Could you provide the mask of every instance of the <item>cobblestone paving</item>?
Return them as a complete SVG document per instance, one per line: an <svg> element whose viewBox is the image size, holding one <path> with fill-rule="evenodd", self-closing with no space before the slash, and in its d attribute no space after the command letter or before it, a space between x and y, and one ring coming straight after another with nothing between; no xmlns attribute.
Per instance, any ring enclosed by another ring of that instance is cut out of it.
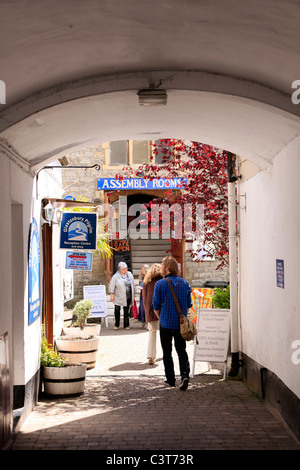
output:
<svg viewBox="0 0 300 470"><path fill-rule="evenodd" d="M96 368L88 371L84 394L78 397L66 398L42 398L23 426L16 439L13 450L149 450L186 451L203 450L300 450L299 444L289 431L249 389L245 384L238 380L222 380L222 370L214 369L209 373L202 374L207 368L206 364L197 363L194 376L187 391L182 393L178 388L167 388L163 383L164 376L160 349L158 353L158 362L153 366L148 366L146 357L147 329L141 329L141 324L132 324L131 330L125 331L102 327L99 355ZM188 351L192 364L193 356L193 343L188 343Z"/></svg>

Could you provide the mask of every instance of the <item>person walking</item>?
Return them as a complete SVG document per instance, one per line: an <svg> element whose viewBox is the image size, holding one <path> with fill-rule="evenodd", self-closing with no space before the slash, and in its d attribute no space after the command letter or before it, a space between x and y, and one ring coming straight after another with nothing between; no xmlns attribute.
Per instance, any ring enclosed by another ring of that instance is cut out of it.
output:
<svg viewBox="0 0 300 470"><path fill-rule="evenodd" d="M147 358L149 360L149 364L155 364L156 354L156 345L157 333L159 325L159 321L153 309L152 305L152 301L154 289L156 282L163 279L162 274L162 267L159 263L154 263L147 272L143 282L143 289L142 294L145 312L145 320L148 324L148 329L149 333L148 337Z"/></svg>
<svg viewBox="0 0 300 470"><path fill-rule="evenodd" d="M175 348L178 356L181 379L180 390L184 391L188 389L190 368L189 359L186 350L186 342L182 337L180 333L180 318L176 308L167 278L171 281L174 290L182 311L183 315L187 316L189 308L192 306L191 299L191 288L188 282L179 276L178 265L176 259L171 256L167 256L162 261L162 273L165 279L159 280L155 285L152 304L155 313L159 319L160 323L160 337L163 353L163 360L166 379L164 383L171 387L175 387L175 378L174 365L172 355L172 341L174 337Z"/></svg>
<svg viewBox="0 0 300 470"><path fill-rule="evenodd" d="M146 320L145 319L145 310L143 300L143 294L142 296L143 289L143 285L145 277L149 269L149 265L145 264L144 264L141 269L140 275L139 278L139 284L138 288L140 289L140 296L139 309L138 320L142 323L142 327L146 326L145 325Z"/></svg>
<svg viewBox="0 0 300 470"><path fill-rule="evenodd" d="M129 329L129 319L130 309L133 304L135 291L135 287L134 278L131 272L128 271L127 263L121 261L118 265L118 270L113 276L110 282L109 286L110 300L114 303L115 325L114 329L118 329L120 325L120 310L123 306L124 319L123 320L125 329Z"/></svg>

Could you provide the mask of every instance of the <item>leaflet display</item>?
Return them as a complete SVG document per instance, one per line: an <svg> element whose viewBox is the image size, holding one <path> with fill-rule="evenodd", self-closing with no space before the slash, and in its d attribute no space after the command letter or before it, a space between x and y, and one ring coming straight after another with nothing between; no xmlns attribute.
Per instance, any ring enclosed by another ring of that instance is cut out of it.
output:
<svg viewBox="0 0 300 470"><path fill-rule="evenodd" d="M83 287L84 293L84 299L91 299L94 305L91 311L91 317L105 317L106 321L106 327L107 325L107 317L106 294L106 290L105 285L92 285Z"/></svg>
<svg viewBox="0 0 300 470"><path fill-rule="evenodd" d="M194 351L193 374L196 360L200 362L216 363L221 362L225 363L224 378L226 371L226 366L228 354L230 329L230 310L224 309L199 309L197 317L197 338L195 341Z"/></svg>

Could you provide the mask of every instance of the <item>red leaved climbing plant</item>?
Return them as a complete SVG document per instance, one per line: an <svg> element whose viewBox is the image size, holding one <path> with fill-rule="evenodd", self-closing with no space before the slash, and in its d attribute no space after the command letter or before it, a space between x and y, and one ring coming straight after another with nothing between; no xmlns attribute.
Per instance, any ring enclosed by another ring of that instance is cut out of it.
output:
<svg viewBox="0 0 300 470"><path fill-rule="evenodd" d="M162 139L152 144L152 152L150 163L143 164L134 170L130 167L123 168L122 173L115 176L119 179L123 179L134 176L152 179L161 177L168 178L188 178L181 191L168 190L163 198L157 199L148 204L148 212L146 216L151 227L151 204L168 204L171 208L172 204L179 204L183 210L186 204L192 204L194 208L198 205L203 205L204 211L204 223L202 236L196 232L196 211L193 211L192 225L193 229L193 237L187 235L183 227L182 233L188 241L198 240L198 250L190 250L191 256L197 261L201 260L198 255L202 244L205 248L207 257L214 256L219 262L217 269L228 263L228 215L227 208L228 204L227 191L227 155L225 151L197 142L189 142L173 139ZM162 163L156 165L155 161L158 154L162 159ZM161 231L161 226L156 228Z"/></svg>

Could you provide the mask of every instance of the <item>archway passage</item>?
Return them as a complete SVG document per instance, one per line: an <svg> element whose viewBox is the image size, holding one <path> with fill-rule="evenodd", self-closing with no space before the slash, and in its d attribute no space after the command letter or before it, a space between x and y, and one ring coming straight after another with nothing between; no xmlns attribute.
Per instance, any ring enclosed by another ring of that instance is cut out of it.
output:
<svg viewBox="0 0 300 470"><path fill-rule="evenodd" d="M1 255L4 268L1 286L1 296L4 300L1 321L12 337L12 319L25 330L17 331L21 352L28 352L27 345L38 345L39 335L23 325L26 297L23 292L16 293L9 272L13 247L11 232L11 205L17 203L24 205L21 224L24 228L24 255L20 262L21 273L25 273L27 256L25 236L31 222L33 189L32 176L38 169L68 152L102 142L123 139L147 140L163 138L174 138L203 142L239 155L244 166L239 186L239 230L240 343L249 377L258 376L262 366L277 377L279 385L287 393L285 403L295 403L294 399L300 397L299 381L295 371L293 348L300 325L296 307L299 303L297 280L299 232L299 196L300 106L291 101L294 81L300 78L299 46L300 42L299 5L295 1L235 2L183 2L179 0L115 2L92 0L61 5L59 1L34 3L17 0L12 7L9 1L2 5L0 18L1 44L0 137L2 198L0 204L3 222L3 241ZM139 107L137 92L150 87L165 89L168 96L167 106L159 107ZM33 378L38 366L37 354L15 372L16 384L22 387ZM279 283L280 273L275 270L278 265L284 266L284 283ZM289 411L287 406L284 410L283 400L274 400L285 416ZM18 303L18 317L12 307ZM13 295L19 295L18 301L12 302ZM7 86L4 99L3 83ZM255 385L260 388L260 379Z"/></svg>
<svg viewBox="0 0 300 470"><path fill-rule="evenodd" d="M275 156L300 134L299 117L257 100L242 97L224 92L218 93L186 89L168 90L168 106L154 107L139 106L136 87L142 83L130 82L131 90L101 94L85 98L77 99L47 108L32 115L3 130L0 134L2 146L6 149L13 151L20 164L26 169L33 172L50 162L72 151L109 141L130 139L137 140L154 140L162 138L174 138L197 141L230 151L251 161L263 169L271 165ZM298 111L297 107L293 105L292 111ZM183 82L181 86L189 86ZM3 115L6 122L5 109Z"/></svg>
<svg viewBox="0 0 300 470"><path fill-rule="evenodd" d="M176 0L154 1L150 7L146 0L125 3L119 0L112 5L105 1L89 0L87 5L77 1L71 7L56 0L49 5L46 0L42 0L38 6L18 0L13 5L2 5L0 21L2 62L0 78L5 87L0 89L0 136L21 158L20 164L32 171L72 149L85 147L93 143L123 139L149 140L153 138L170 137L207 143L242 156L265 168L281 150L299 134L300 107L292 103L293 83L300 77L299 52L299 6L293 1L246 1L241 5L231 0L229 4L218 0L213 5ZM138 106L137 91L151 87L165 89L168 95L168 105L157 109L145 109Z"/></svg>

